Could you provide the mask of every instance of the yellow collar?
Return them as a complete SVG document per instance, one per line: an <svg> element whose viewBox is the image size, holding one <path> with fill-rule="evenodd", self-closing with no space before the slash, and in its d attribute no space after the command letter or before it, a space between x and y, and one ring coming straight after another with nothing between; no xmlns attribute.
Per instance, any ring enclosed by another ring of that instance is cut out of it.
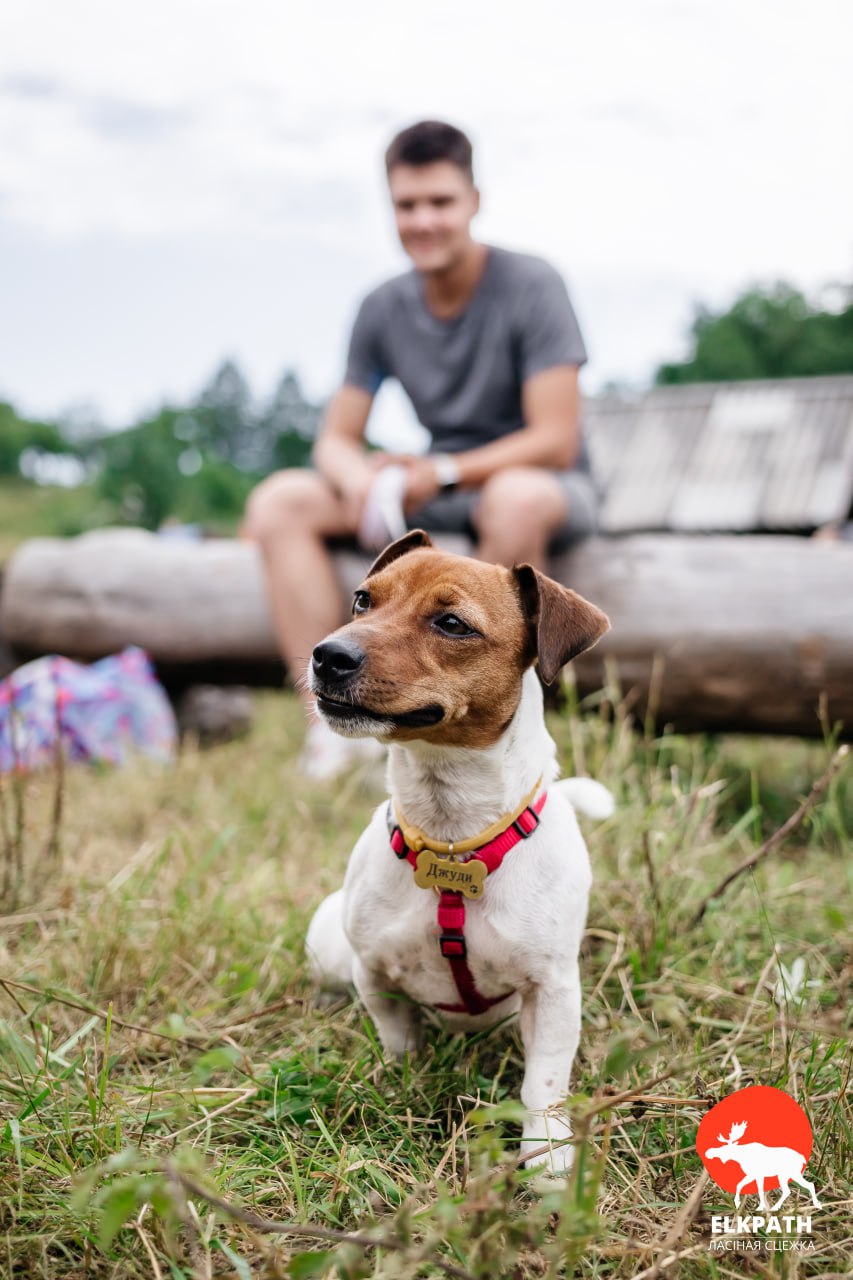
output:
<svg viewBox="0 0 853 1280"><path fill-rule="evenodd" d="M402 833L407 847L417 853L425 849L440 854L464 854L478 849L498 836L515 822L532 801L542 781L541 775L530 791L521 801L515 810L500 817L489 826L475 836L459 842L448 842L433 840L417 827L408 824L395 807L395 819Z"/></svg>

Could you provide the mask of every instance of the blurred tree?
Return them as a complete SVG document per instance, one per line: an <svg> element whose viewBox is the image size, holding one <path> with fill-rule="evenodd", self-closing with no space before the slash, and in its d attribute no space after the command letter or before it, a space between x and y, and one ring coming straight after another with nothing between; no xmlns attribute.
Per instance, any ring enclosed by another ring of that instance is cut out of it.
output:
<svg viewBox="0 0 853 1280"><path fill-rule="evenodd" d="M208 521L220 521L231 522L242 514L249 493L254 483L254 478L226 463L209 457L203 459L201 467L190 479L183 481L179 513L185 520L203 524Z"/></svg>
<svg viewBox="0 0 853 1280"><path fill-rule="evenodd" d="M696 382L807 376L853 372L853 287L841 286L837 291L841 304L837 311L814 308L800 292L782 281L773 285L753 288L743 293L728 311L717 313L698 305L692 327L693 352L685 362L663 364L657 370L654 381L659 385Z"/></svg>
<svg viewBox="0 0 853 1280"><path fill-rule="evenodd" d="M223 363L187 414L193 425L192 442L205 453L230 464L244 472L260 476L280 467L306 465L310 457L310 448L322 411L305 400L295 373L286 371L265 410L259 411L254 407L248 383L233 360Z"/></svg>
<svg viewBox="0 0 853 1280"><path fill-rule="evenodd" d="M30 421L19 418L11 404L0 402L0 475L19 476L21 455L29 449L58 454L72 452L56 426L48 423Z"/></svg>
<svg viewBox="0 0 853 1280"><path fill-rule="evenodd" d="M57 423L60 433L76 453L85 454L86 448L98 440L104 433L104 428L99 419L98 412L95 406L84 401L76 403L62 413Z"/></svg>
<svg viewBox="0 0 853 1280"><path fill-rule="evenodd" d="M304 466L309 465L312 445L316 436L322 414L322 408L305 401L296 373L288 370L282 377L265 411L262 422L271 446L270 469Z"/></svg>
<svg viewBox="0 0 853 1280"><path fill-rule="evenodd" d="M234 465L249 470L257 470L258 428L249 385L234 360L226 360L215 373L211 381L202 391L192 410L197 427L196 445L202 450Z"/></svg>
<svg viewBox="0 0 853 1280"><path fill-rule="evenodd" d="M158 528L168 517L229 527L241 516L249 491L262 476L277 468L307 465L322 410L304 399L296 374L287 371L261 413L254 406L249 385L234 361L225 361L195 401L185 408L167 407L124 430L111 433L96 425L93 411L85 408L61 419L58 425L26 422L18 418L11 406L0 403L0 475L20 475L22 456L41 450L74 455L85 465L80 475L91 475L103 518ZM37 480L40 473L28 469Z"/></svg>
<svg viewBox="0 0 853 1280"><path fill-rule="evenodd" d="M95 491L101 498L117 506L125 522L156 529L169 517L203 523L209 520L231 523L241 514L255 478L205 449L204 430L196 411L164 408L153 418L124 431L103 436L98 444L98 474Z"/></svg>
<svg viewBox="0 0 853 1280"><path fill-rule="evenodd" d="M173 513L181 484L178 460L185 447L175 436L174 428L179 412L164 408L155 418L118 433L104 435L98 445L100 464L96 487L98 495L117 505L125 521L152 529L157 528L166 517Z"/></svg>

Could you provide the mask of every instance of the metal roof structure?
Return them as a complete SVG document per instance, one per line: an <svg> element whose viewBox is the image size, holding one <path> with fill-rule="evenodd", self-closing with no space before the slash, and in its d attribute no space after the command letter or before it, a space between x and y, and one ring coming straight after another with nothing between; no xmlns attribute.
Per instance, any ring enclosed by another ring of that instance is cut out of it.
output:
<svg viewBox="0 0 853 1280"><path fill-rule="evenodd" d="M853 376L824 377L656 387L635 397L609 396L588 399L585 406L586 432L595 475L604 492L600 519L603 533L662 530L683 532L805 530L848 517L853 503Z"/></svg>

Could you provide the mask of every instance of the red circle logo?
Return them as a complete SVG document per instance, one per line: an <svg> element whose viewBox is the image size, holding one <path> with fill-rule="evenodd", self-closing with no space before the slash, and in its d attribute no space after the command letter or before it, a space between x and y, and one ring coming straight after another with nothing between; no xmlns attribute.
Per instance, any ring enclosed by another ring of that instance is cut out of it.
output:
<svg viewBox="0 0 853 1280"><path fill-rule="evenodd" d="M793 1180L799 1182L813 1147L812 1131L806 1114L791 1096L779 1089L758 1085L739 1090L717 1104L704 1116L697 1131L696 1149L708 1173L717 1186L732 1194L761 1195Z"/></svg>

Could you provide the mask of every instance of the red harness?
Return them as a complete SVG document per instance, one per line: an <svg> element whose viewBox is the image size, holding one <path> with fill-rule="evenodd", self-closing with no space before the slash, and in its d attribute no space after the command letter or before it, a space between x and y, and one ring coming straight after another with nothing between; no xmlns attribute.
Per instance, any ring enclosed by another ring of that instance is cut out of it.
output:
<svg viewBox="0 0 853 1280"><path fill-rule="evenodd" d="M437 921L440 932L438 940L442 956L448 960L461 1003L454 1004L438 1003L435 1008L448 1012L480 1014L513 995L514 990L492 998L480 995L467 961L467 951L464 934L465 900L461 891L441 890L437 912ZM547 796L546 790L534 804L530 805L499 835L473 852L464 861L477 859L484 862L488 875L498 869L508 851L521 841L526 839L537 829ZM391 847L398 859L407 860L414 869L417 863L417 853L406 845L402 830L393 820L390 801L387 816Z"/></svg>

